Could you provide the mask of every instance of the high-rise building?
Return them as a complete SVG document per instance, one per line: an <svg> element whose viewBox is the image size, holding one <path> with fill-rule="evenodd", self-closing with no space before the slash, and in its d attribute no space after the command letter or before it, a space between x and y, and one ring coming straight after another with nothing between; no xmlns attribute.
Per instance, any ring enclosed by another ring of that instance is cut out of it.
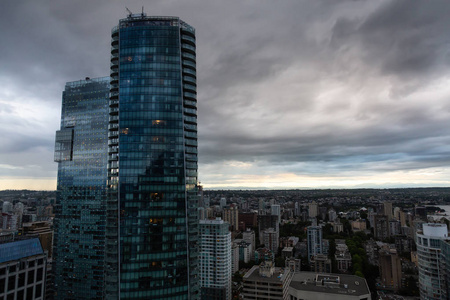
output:
<svg viewBox="0 0 450 300"><path fill-rule="evenodd" d="M258 220L259 234L259 242L261 243L263 240L263 234L266 229L272 228L276 231L279 232L279 227L278 216L274 215L258 215L257 220Z"/></svg>
<svg viewBox="0 0 450 300"><path fill-rule="evenodd" d="M308 257L308 261L310 261L312 257L323 253L322 242L322 228L319 226L308 226L307 229L307 235Z"/></svg>
<svg viewBox="0 0 450 300"><path fill-rule="evenodd" d="M198 243L197 140L196 59L195 29L176 17L149 17L143 14L129 14L112 31L111 54L111 84L109 108L108 165L108 189L106 239L106 299L199 299Z"/></svg>
<svg viewBox="0 0 450 300"><path fill-rule="evenodd" d="M199 258L200 276L201 298L207 300L207 299L230 300L231 296L232 258L231 232L229 230L229 224L220 219L213 220L200 220L199 233Z"/></svg>
<svg viewBox="0 0 450 300"><path fill-rule="evenodd" d="M56 216L54 224L55 229L54 242L54 256L55 284L58 299L103 299L104 273L106 188L107 164L107 141L109 82L109 77L103 77L70 82L66 84L62 99L61 125L60 130L56 132L55 155L55 160L58 164L57 198L55 208Z"/></svg>
<svg viewBox="0 0 450 300"><path fill-rule="evenodd" d="M262 242L266 248L267 248L275 253L279 252L278 251L279 243L279 231L278 231L273 228L269 228L263 231L263 237Z"/></svg>
<svg viewBox="0 0 450 300"><path fill-rule="evenodd" d="M392 220L393 218L393 214L392 203L390 202L383 202L383 208L384 216L385 214L388 218L388 220Z"/></svg>
<svg viewBox="0 0 450 300"><path fill-rule="evenodd" d="M310 218L314 218L318 216L318 204L314 201L308 204L308 213Z"/></svg>
<svg viewBox="0 0 450 300"><path fill-rule="evenodd" d="M379 251L379 268L381 281L386 288L392 289L397 293L401 287L402 272L401 269L401 261L399 256L397 253L396 249L385 248Z"/></svg>
<svg viewBox="0 0 450 300"><path fill-rule="evenodd" d="M239 220L239 211L237 207L235 206L231 206L233 207L228 207L223 209L223 219L224 221L229 223L231 228L231 230L236 231L238 230Z"/></svg>
<svg viewBox="0 0 450 300"><path fill-rule="evenodd" d="M281 221L281 208L279 204L272 204L271 207L271 215L276 215L278 218L278 223L282 222Z"/></svg>
<svg viewBox="0 0 450 300"><path fill-rule="evenodd" d="M388 216L384 215L376 215L373 217L374 229L374 234L375 238L382 240L386 239L390 237L389 228L389 221Z"/></svg>
<svg viewBox="0 0 450 300"><path fill-rule="evenodd" d="M445 273L445 268L442 264L445 260L441 260L441 241L447 239L448 239L448 230L446 224L434 223L425 223L422 230L418 230L416 234L417 238L416 242L417 246L420 296L421 299L445 299L446 288Z"/></svg>
<svg viewBox="0 0 450 300"><path fill-rule="evenodd" d="M255 249L256 249L255 232L253 230L247 229L247 230L243 232L243 240L247 242L252 244L252 248Z"/></svg>

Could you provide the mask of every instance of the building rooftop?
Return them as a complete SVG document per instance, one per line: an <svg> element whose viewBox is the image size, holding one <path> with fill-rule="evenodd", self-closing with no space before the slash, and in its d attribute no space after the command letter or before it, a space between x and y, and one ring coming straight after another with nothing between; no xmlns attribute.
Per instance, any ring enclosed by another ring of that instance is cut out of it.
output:
<svg viewBox="0 0 450 300"><path fill-rule="evenodd" d="M265 272L259 268L261 267L259 266L253 266L244 276L244 280L263 282L283 282L285 278L284 277L285 273L290 271L288 269L280 268L277 267L272 269L271 272ZM269 275L270 273L270 276L266 276Z"/></svg>
<svg viewBox="0 0 450 300"><path fill-rule="evenodd" d="M370 294L370 292L365 279L354 275L336 274L318 274L314 272L296 272L294 275L290 284L290 288L306 291L326 293L343 295L347 294L353 296Z"/></svg>
<svg viewBox="0 0 450 300"><path fill-rule="evenodd" d="M0 244L0 263L16 260L27 257L44 253L42 247L38 238L33 238L31 239L23 240L2 244Z"/></svg>

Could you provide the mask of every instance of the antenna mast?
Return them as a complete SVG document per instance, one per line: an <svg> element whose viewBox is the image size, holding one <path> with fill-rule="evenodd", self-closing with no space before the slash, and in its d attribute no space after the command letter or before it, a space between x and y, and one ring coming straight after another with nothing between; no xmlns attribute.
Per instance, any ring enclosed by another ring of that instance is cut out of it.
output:
<svg viewBox="0 0 450 300"><path fill-rule="evenodd" d="M128 17L131 17L132 13L127 7L125 7L129 14Z"/></svg>

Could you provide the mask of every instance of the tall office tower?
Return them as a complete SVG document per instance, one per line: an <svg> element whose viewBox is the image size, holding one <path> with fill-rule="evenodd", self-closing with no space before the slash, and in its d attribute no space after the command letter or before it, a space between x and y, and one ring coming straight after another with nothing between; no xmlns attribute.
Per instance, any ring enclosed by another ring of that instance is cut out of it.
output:
<svg viewBox="0 0 450 300"><path fill-rule="evenodd" d="M231 300L231 295L232 260L232 254L231 233L229 230L229 224L219 218L215 220L200 220L199 231L199 252L200 282L202 299L212 299Z"/></svg>
<svg viewBox="0 0 450 300"><path fill-rule="evenodd" d="M111 55L111 82L108 151L108 190L106 240L106 298L111 299L199 299L198 272L197 153L196 49L194 28L176 17L148 17L143 13L129 15L112 30Z"/></svg>
<svg viewBox="0 0 450 300"><path fill-rule="evenodd" d="M322 254L322 228L319 226L308 226L307 229L307 235L308 257L308 261L310 261L312 257L317 255L318 254Z"/></svg>
<svg viewBox="0 0 450 300"><path fill-rule="evenodd" d="M99 299L103 298L104 272L105 231L105 218L107 166L107 138L109 83L109 77L104 77L70 82L66 84L62 100L61 127L56 133L55 154L55 160L58 164L58 174L54 244L54 256L55 284L58 299Z"/></svg>
<svg viewBox="0 0 450 300"><path fill-rule="evenodd" d="M446 261L441 259L441 241L447 239L448 239L448 232L447 225L438 223L425 223L422 230L417 230L417 238L416 242L417 246L419 278L420 299L424 299L428 300L435 299L445 299L444 294L446 293L445 268L442 263Z"/></svg>

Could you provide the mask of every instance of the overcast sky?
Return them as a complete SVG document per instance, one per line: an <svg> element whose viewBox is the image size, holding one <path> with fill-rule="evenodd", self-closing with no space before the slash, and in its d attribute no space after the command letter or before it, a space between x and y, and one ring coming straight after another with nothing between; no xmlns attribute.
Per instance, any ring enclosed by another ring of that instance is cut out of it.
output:
<svg viewBox="0 0 450 300"><path fill-rule="evenodd" d="M450 1L340 1L334 0L286 1L252 0L124 1L26 1L4 0L0 2L0 123L0 190L14 188L55 189L57 164L53 162L54 136L59 127L62 91L66 81L109 75L110 29L126 16L125 6L137 14L143 6L148 15L178 16L196 28L197 41L199 146L199 179L206 188L322 188L450 186Z"/></svg>

